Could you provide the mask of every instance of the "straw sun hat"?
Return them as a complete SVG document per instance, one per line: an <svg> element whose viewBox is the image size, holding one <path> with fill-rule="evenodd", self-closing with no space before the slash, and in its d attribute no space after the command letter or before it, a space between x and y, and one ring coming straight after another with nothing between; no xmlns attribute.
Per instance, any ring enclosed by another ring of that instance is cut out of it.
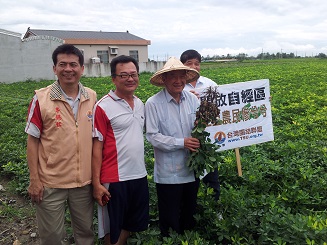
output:
<svg viewBox="0 0 327 245"><path fill-rule="evenodd" d="M166 63L163 68L158 71L152 76L150 80L151 84L156 85L154 86L164 87L163 76L163 74L171 71L180 70L185 70L186 72L186 83L189 83L198 79L199 77L199 73L194 69L188 67L184 65L181 61L174 57L170 57Z"/></svg>

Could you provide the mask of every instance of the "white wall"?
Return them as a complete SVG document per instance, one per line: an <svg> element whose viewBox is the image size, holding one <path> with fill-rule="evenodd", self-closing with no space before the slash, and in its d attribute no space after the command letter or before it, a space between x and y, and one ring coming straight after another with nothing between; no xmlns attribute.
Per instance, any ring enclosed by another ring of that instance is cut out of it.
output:
<svg viewBox="0 0 327 245"><path fill-rule="evenodd" d="M83 75L87 77L102 77L109 76L111 75L110 68L110 64L107 64L99 63L97 64L85 64L84 74ZM153 62L140 62L139 65L139 71L142 72L150 72L154 73L155 72L163 67L165 62L161 61L160 62L156 62L152 61Z"/></svg>
<svg viewBox="0 0 327 245"><path fill-rule="evenodd" d="M95 45L97 44L91 45L78 45L80 44L76 45L75 46L84 52L84 60L85 64L86 64L90 63L90 59L94 57L97 57L97 51L100 50L108 50L109 52L109 62L118 55L129 55L129 51L132 50L138 50L139 60L139 62L147 62L148 60L148 50L147 46L126 45L115 45L113 46L118 47L118 53L119 54L115 55L110 54L109 46L107 45Z"/></svg>
<svg viewBox="0 0 327 245"><path fill-rule="evenodd" d="M15 80L15 74L20 73L21 67L20 43L21 41L19 34L11 33L12 32L7 32L4 30L0 30L0 82L8 82L14 80Z"/></svg>
<svg viewBox="0 0 327 245"><path fill-rule="evenodd" d="M56 79L52 69L53 65L51 55L55 48L63 43L63 40L57 38L49 37L33 38L22 41L19 35L14 35L11 33L0 29L0 82L5 83L9 83L30 80L51 80Z"/></svg>
<svg viewBox="0 0 327 245"><path fill-rule="evenodd" d="M54 37L44 36L37 36L22 40L19 33L14 33L0 29L0 83L10 83L29 80L55 80L56 78L53 72L53 64L51 56L56 47L62 44L63 40ZM88 77L101 77L110 76L110 64L85 64L84 75ZM140 72L154 72L163 67L164 62L139 62ZM120 48L118 55L124 54L128 51ZM146 60L145 57L142 57L142 60Z"/></svg>

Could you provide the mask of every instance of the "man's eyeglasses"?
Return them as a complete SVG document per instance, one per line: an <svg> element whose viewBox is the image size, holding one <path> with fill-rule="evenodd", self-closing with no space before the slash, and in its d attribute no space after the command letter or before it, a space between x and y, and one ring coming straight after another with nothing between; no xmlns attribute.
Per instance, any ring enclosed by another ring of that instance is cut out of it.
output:
<svg viewBox="0 0 327 245"><path fill-rule="evenodd" d="M114 76L117 76L121 78L122 79L128 79L129 77L134 78L132 79L138 78L139 74L137 73L130 74L124 73L120 74L114 74Z"/></svg>

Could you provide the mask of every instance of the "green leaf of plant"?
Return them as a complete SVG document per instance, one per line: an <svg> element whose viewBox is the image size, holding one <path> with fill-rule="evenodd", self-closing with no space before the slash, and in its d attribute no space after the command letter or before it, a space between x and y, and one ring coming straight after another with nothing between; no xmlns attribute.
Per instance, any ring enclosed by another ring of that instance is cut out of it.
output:
<svg viewBox="0 0 327 245"><path fill-rule="evenodd" d="M210 161L215 162L216 162L216 158L211 156L209 158Z"/></svg>

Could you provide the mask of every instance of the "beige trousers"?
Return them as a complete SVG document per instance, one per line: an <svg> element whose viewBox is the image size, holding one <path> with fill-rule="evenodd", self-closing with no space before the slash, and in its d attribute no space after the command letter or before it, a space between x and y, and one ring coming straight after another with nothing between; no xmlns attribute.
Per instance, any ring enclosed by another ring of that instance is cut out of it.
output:
<svg viewBox="0 0 327 245"><path fill-rule="evenodd" d="M64 226L65 216L65 206L67 202L69 208L74 237L76 245L89 245L94 244L93 222L94 204L91 185L78 188L66 189L61 189L45 188L42 202L38 205L36 205L36 213L41 245L60 245L69 244L66 240L66 234Z"/></svg>

